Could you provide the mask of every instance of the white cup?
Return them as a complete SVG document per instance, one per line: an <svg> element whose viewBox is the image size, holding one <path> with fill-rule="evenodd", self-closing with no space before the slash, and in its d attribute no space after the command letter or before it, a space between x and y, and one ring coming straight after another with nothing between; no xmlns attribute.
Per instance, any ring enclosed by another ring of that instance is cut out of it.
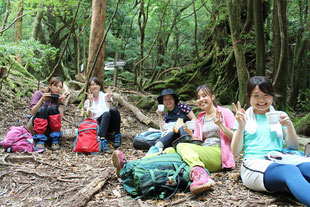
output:
<svg viewBox="0 0 310 207"><path fill-rule="evenodd" d="M164 104L159 104L158 106L158 110L159 112L163 112L164 110Z"/></svg>
<svg viewBox="0 0 310 207"><path fill-rule="evenodd" d="M187 120L186 125L189 130L194 130L195 126L195 121L188 121Z"/></svg>
<svg viewBox="0 0 310 207"><path fill-rule="evenodd" d="M268 122L270 125L277 124L279 122L280 116L280 111L274 111L272 112L267 112L266 114Z"/></svg>

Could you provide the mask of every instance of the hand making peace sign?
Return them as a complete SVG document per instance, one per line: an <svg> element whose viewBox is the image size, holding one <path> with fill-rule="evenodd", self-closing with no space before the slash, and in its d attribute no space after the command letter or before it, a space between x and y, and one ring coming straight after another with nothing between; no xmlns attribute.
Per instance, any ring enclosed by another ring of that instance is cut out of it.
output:
<svg viewBox="0 0 310 207"><path fill-rule="evenodd" d="M222 124L222 112L219 112L217 108L216 109L216 116L214 120L214 123L219 126Z"/></svg>
<svg viewBox="0 0 310 207"><path fill-rule="evenodd" d="M87 95L87 99L89 99L90 103L92 102L93 98L93 97L92 93L90 89L87 90L89 91L84 93Z"/></svg>
<svg viewBox="0 0 310 207"><path fill-rule="evenodd" d="M106 89L108 100L111 100L112 94L112 93L115 89L115 87L112 88L112 90L110 86Z"/></svg>
<svg viewBox="0 0 310 207"><path fill-rule="evenodd" d="M239 101L237 102L238 108L237 107L234 103L232 103L235 113L236 111L235 117L241 127L244 127L246 123L246 115L245 111L241 106L240 102Z"/></svg>

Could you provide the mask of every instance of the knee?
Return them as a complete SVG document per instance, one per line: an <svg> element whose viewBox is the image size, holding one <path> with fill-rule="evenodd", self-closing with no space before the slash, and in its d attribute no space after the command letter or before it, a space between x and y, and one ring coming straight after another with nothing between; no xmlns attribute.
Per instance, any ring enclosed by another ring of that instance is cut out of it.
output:
<svg viewBox="0 0 310 207"><path fill-rule="evenodd" d="M30 131L33 136L35 133L33 129L33 119L35 118L31 117L28 121L26 126L29 131Z"/></svg>
<svg viewBox="0 0 310 207"><path fill-rule="evenodd" d="M274 163L267 168L266 172L268 172L274 175L281 177L292 177L290 176L294 175L300 174L300 171L298 167L294 165L288 164L280 164ZM280 172L282 173L279 173Z"/></svg>
<svg viewBox="0 0 310 207"><path fill-rule="evenodd" d="M299 163L298 168L301 169L303 171L308 171L309 173L310 169L310 162L305 162L300 164Z"/></svg>
<svg viewBox="0 0 310 207"><path fill-rule="evenodd" d="M48 117L48 108L46 107L40 107L37 111L34 116L34 120L36 118L40 118L47 119Z"/></svg>
<svg viewBox="0 0 310 207"><path fill-rule="evenodd" d="M114 106L110 108L109 112L112 114L119 114L119 112L116 106Z"/></svg>
<svg viewBox="0 0 310 207"><path fill-rule="evenodd" d="M102 115L102 119L110 119L111 115L109 112L104 112Z"/></svg>
<svg viewBox="0 0 310 207"><path fill-rule="evenodd" d="M53 115L60 114L60 112L57 105L51 105L47 110L49 115Z"/></svg>
<svg viewBox="0 0 310 207"><path fill-rule="evenodd" d="M186 143L179 143L178 145L177 143L176 150L178 153L179 153L183 151L185 149L189 147L190 146Z"/></svg>

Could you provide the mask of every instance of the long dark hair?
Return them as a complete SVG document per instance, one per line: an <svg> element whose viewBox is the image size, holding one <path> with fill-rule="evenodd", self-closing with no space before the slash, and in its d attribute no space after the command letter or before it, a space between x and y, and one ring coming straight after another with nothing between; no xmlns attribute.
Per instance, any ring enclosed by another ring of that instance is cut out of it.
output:
<svg viewBox="0 0 310 207"><path fill-rule="evenodd" d="M246 91L246 99L249 105L250 103L250 98L253 90L257 85L261 91L268 95L271 95L273 98L275 95L274 88L270 80L263 76L255 76L251 78L250 78L247 84Z"/></svg>
<svg viewBox="0 0 310 207"><path fill-rule="evenodd" d="M195 98L197 99L199 91L201 90L207 94L211 97L213 94L214 96L214 93L212 89L209 85L205 84L198 86L195 93ZM214 99L213 104L216 108L218 105L215 101Z"/></svg>

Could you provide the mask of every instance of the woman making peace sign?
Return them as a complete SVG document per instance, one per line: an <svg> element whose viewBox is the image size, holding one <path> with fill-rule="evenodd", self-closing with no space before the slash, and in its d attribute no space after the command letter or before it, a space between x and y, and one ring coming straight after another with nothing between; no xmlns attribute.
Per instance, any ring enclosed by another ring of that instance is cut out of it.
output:
<svg viewBox="0 0 310 207"><path fill-rule="evenodd" d="M106 136L107 132L114 132L115 136L115 141L114 146L115 148L120 147L121 143L121 138L120 127L121 119L120 114L118 110L114 105L112 108L112 93L113 89L108 88L106 95L100 90L101 86L101 81L96 77L91 77L88 82L88 87L89 89L87 95L87 99L84 105L85 109L87 112L87 116L97 120L99 124L99 135L101 140L102 146L102 151L109 151L107 144Z"/></svg>
<svg viewBox="0 0 310 207"><path fill-rule="evenodd" d="M179 143L176 147L177 152L181 155L183 159L191 168L191 178L193 182L190 187L190 191L194 194L199 194L210 188L215 184L208 174L205 170L206 169L211 172L218 171L224 168L231 168L235 166L234 158L230 150L230 146L232 135L232 128L234 125L235 119L233 113L228 109L217 105L215 101L215 96L213 91L207 84L199 86L196 90L196 98L197 104L203 111L198 117L196 121L193 138L203 141L202 146L190 143Z"/></svg>
<svg viewBox="0 0 310 207"><path fill-rule="evenodd" d="M274 192L287 189L302 203L310 207L310 162L301 162L297 165L287 164L280 164L266 159L266 155L272 151L281 152L283 148L283 141L285 140L288 148L296 150L298 146L298 139L293 125L290 119L286 113L280 112L279 122L273 127L267 122L266 112L276 111L273 106L274 89L271 82L266 78L262 76L255 76L250 79L247 85L246 94L247 100L251 106L245 112L238 101L238 108L234 103L233 105L236 112L236 124L234 127L234 131L231 148L234 155L238 155L241 151L244 144L244 153L243 162L241 168L241 177L244 185L253 190L262 191Z"/></svg>

